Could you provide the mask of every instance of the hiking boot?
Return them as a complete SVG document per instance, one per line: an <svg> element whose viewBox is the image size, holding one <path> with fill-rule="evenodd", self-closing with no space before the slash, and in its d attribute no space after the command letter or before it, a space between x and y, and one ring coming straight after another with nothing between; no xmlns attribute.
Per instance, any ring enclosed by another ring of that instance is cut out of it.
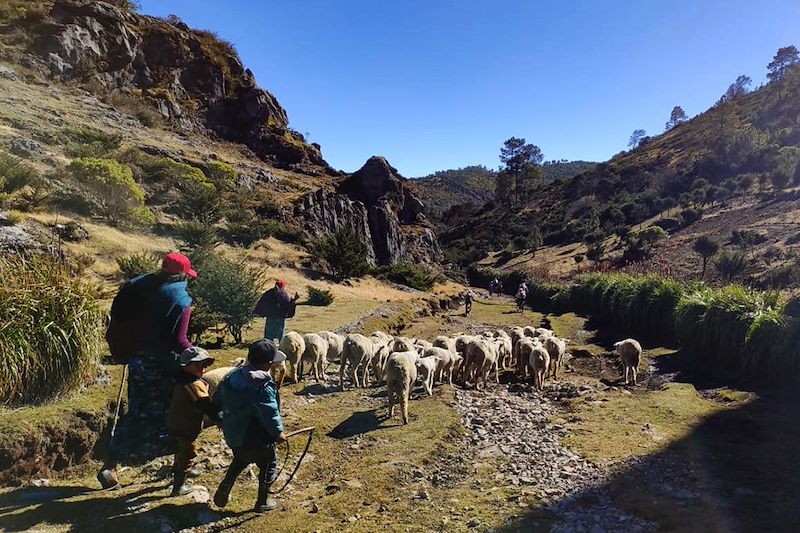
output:
<svg viewBox="0 0 800 533"><path fill-rule="evenodd" d="M186 476L185 472L180 474L175 474L174 476L172 489L171 496L181 496L189 494L193 491L193 487L185 483Z"/></svg>
<svg viewBox="0 0 800 533"><path fill-rule="evenodd" d="M230 493L233 487L233 483L228 483L223 480L220 484L217 490L214 495L213 500L215 505L220 508L224 508L227 504L229 500Z"/></svg>
<svg viewBox="0 0 800 533"><path fill-rule="evenodd" d="M115 468L103 468L98 472L97 476L96 476L102 487L105 490L118 488L120 486L119 482Z"/></svg>
<svg viewBox="0 0 800 533"><path fill-rule="evenodd" d="M277 508L278 504L276 500L272 498L268 498L262 503L257 503L252 511L259 513L264 513L273 510Z"/></svg>

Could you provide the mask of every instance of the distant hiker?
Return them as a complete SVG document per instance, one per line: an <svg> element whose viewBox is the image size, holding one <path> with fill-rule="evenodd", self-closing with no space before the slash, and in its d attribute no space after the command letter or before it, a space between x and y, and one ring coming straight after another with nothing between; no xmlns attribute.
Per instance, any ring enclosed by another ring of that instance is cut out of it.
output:
<svg viewBox="0 0 800 533"><path fill-rule="evenodd" d="M187 335L192 300L187 291L188 279L198 276L192 268L189 258L179 253L170 253L165 255L159 272L142 275L131 280L122 287L112 303L109 326L106 335L111 354L115 360L127 364L129 370L127 412L120 420L106 454L104 464L97 477L104 489L119 485L116 468L118 461L129 458L150 459L168 452L165 416L172 396L177 354L191 347Z"/></svg>
<svg viewBox="0 0 800 533"><path fill-rule="evenodd" d="M496 292L498 296L502 295L503 291L503 282L499 280L498 279L496 286Z"/></svg>
<svg viewBox="0 0 800 533"><path fill-rule="evenodd" d="M210 357L207 351L198 347L191 347L182 352L179 359L180 371L176 379L172 399L167 416L167 427L169 432L176 440L176 451L173 463L173 483L171 495L175 496L189 494L192 490L191 484L186 486L185 482L197 456L196 440L203 428L203 415L208 416L213 423L220 423L219 410L210 400L208 384L202 379L205 369L214 363L214 358Z"/></svg>
<svg viewBox="0 0 800 533"><path fill-rule="evenodd" d="M465 316L469 316L471 311L474 298L474 294L469 287L464 293L465 309Z"/></svg>
<svg viewBox="0 0 800 533"><path fill-rule="evenodd" d="M489 287L489 294L490 296L494 295L497 290L497 284L500 282L495 278L490 282Z"/></svg>
<svg viewBox="0 0 800 533"><path fill-rule="evenodd" d="M264 334L264 338L281 341L284 333L286 319L295 316L296 306L300 295L296 292L293 298L289 296L285 288L286 282L280 278L276 282L274 287L266 291L260 298L255 307L254 314L259 317L266 317Z"/></svg>
<svg viewBox="0 0 800 533"><path fill-rule="evenodd" d="M517 308L520 312L524 312L524 307L527 297L527 291L521 285L517 291L515 295L516 305L517 303Z"/></svg>
<svg viewBox="0 0 800 533"><path fill-rule="evenodd" d="M248 352L248 365L235 370L220 383L214 399L223 408L223 431L226 442L232 450L234 457L212 500L220 509L227 505L232 488L239 474L249 465L255 463L259 468L257 500L253 509L257 512L265 512L277 508L277 502L269 496L269 489L274 480L276 472L275 444L285 442L284 429L280 414L280 398L277 385L271 375L287 357L271 340L264 339L251 345Z"/></svg>

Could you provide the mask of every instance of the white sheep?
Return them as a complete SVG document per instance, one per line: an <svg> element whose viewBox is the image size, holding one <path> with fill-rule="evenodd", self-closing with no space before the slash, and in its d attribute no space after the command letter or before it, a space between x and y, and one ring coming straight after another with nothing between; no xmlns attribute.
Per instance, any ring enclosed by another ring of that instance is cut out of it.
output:
<svg viewBox="0 0 800 533"><path fill-rule="evenodd" d="M543 386L546 375L546 373L550 363L550 357L547 351L541 343L534 343L529 356L529 366L531 367L534 377L534 387L540 390L544 387Z"/></svg>
<svg viewBox="0 0 800 533"><path fill-rule="evenodd" d="M453 365L457 356L458 355L444 348L433 346L425 350L422 355L422 358L431 358L435 359L436 363L435 381L444 382L446 378L450 385L452 385L452 377Z"/></svg>
<svg viewBox="0 0 800 533"><path fill-rule="evenodd" d="M402 337L395 337L391 344L393 352L405 352L417 350L412 340L408 338Z"/></svg>
<svg viewBox="0 0 800 533"><path fill-rule="evenodd" d="M363 377L367 370L367 366L375 353L376 349L376 345L372 339L356 333L357 334L350 334L345 338L339 371L339 381L343 391L345 389L344 382L344 378L345 370L349 368L349 372L352 384L355 387L365 386ZM359 381L358 376L360 370L363 380Z"/></svg>
<svg viewBox="0 0 800 533"><path fill-rule="evenodd" d="M522 381L526 381L528 377L529 363L530 357L534 347L541 344L538 340L528 337L524 337L517 341L515 348L517 355L517 375Z"/></svg>
<svg viewBox="0 0 800 533"><path fill-rule="evenodd" d="M323 381L325 376L324 370L327 365L328 342L322 337L315 333L309 333L302 335L305 342L305 349L302 356L302 362L310 364L316 381ZM302 378L302 369L300 378Z"/></svg>
<svg viewBox="0 0 800 533"><path fill-rule="evenodd" d="M548 352L550 359L547 375L557 379L561 364L566 352L566 340L555 337L544 337L544 347Z"/></svg>
<svg viewBox="0 0 800 533"><path fill-rule="evenodd" d="M306 350L305 341L302 335L298 333L290 331L284 335L279 344L279 350L285 353L287 366L294 383L298 383L298 372L301 358Z"/></svg>
<svg viewBox="0 0 800 533"><path fill-rule="evenodd" d="M535 328L533 338L539 338L543 340L547 338L554 337L554 332L550 329L539 327L540 328Z"/></svg>
<svg viewBox="0 0 800 533"><path fill-rule="evenodd" d="M457 353L456 346L456 339L446 336L439 336L434 339L431 346L440 348L445 349L455 354Z"/></svg>
<svg viewBox="0 0 800 533"><path fill-rule="evenodd" d="M245 365L246 361L244 358L240 357L230 361L233 366L219 367L205 372L202 379L207 383L209 391L209 397L212 397L219 385L225 377L237 368Z"/></svg>
<svg viewBox="0 0 800 533"><path fill-rule="evenodd" d="M525 326L523 329L523 334L525 337L534 338L536 337L536 328L532 326Z"/></svg>
<svg viewBox="0 0 800 533"><path fill-rule="evenodd" d="M614 343L615 352L619 355L623 365L625 384L629 384L632 377L633 386L637 384L637 377L638 367L641 360L642 348L639 342L634 339L630 338Z"/></svg>
<svg viewBox="0 0 800 533"><path fill-rule="evenodd" d="M507 336L497 336L494 340L497 351L497 363L503 370L507 370L512 360L513 347L511 343L511 338Z"/></svg>
<svg viewBox="0 0 800 533"><path fill-rule="evenodd" d="M476 387L477 388L481 380L486 386L487 378L493 366L495 369L495 379L499 384L499 378L497 368L497 351L495 345L486 338L476 338L467 345L464 367L464 380L470 381L474 375Z"/></svg>
<svg viewBox="0 0 800 533"><path fill-rule="evenodd" d="M422 383L429 396L432 396L432 389L437 367L437 361L435 357L421 357L416 361L417 377Z"/></svg>
<svg viewBox="0 0 800 533"><path fill-rule="evenodd" d="M342 335L328 331L322 331L317 334L328 342L328 348L327 359L329 363L333 362L340 363L341 354L343 349L344 338Z"/></svg>
<svg viewBox="0 0 800 533"><path fill-rule="evenodd" d="M406 352L396 352L391 354L387 360L384 377L387 385L388 409L390 419L394 416L395 405L400 404L403 424L408 424L408 403L412 385L417 376L417 371L413 357L416 353L415 351L410 351Z"/></svg>

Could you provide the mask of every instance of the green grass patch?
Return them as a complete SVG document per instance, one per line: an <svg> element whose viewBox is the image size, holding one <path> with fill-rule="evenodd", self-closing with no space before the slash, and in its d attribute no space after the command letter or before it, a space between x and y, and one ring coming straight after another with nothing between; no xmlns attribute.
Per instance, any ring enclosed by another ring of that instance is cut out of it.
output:
<svg viewBox="0 0 800 533"><path fill-rule="evenodd" d="M73 390L91 381L98 373L104 315L99 307L94 290L81 280L77 279L60 263L44 257L23 258L19 256L0 257L0 277L4 280L0 293L0 404L24 404L40 402Z"/></svg>

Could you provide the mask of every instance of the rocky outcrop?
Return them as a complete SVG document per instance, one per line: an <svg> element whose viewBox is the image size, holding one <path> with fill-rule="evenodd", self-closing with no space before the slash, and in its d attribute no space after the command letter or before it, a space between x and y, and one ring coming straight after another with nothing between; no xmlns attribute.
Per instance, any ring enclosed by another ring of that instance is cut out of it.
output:
<svg viewBox="0 0 800 533"><path fill-rule="evenodd" d="M346 178L335 191L318 190L303 197L295 206L295 216L302 220L309 232L315 235L330 234L346 227L358 234L370 250L369 261L376 265L386 265L406 261L433 263L441 259L441 252L434 231L422 212L422 204L406 185L406 181L383 157L371 157L361 169Z"/></svg>
<svg viewBox="0 0 800 533"><path fill-rule="evenodd" d="M244 68L233 47L209 32L191 29L177 18L166 20L135 14L98 1L56 0L47 18L38 29L39 34L31 48L50 75L64 81L78 81L97 92L106 93L118 92L153 107L179 127L186 129L209 128L226 140L243 143L261 157L277 166L303 171L315 166L328 173L334 173L323 159L319 146L307 144L302 135L289 129L286 112L271 93L258 87L251 71Z"/></svg>

